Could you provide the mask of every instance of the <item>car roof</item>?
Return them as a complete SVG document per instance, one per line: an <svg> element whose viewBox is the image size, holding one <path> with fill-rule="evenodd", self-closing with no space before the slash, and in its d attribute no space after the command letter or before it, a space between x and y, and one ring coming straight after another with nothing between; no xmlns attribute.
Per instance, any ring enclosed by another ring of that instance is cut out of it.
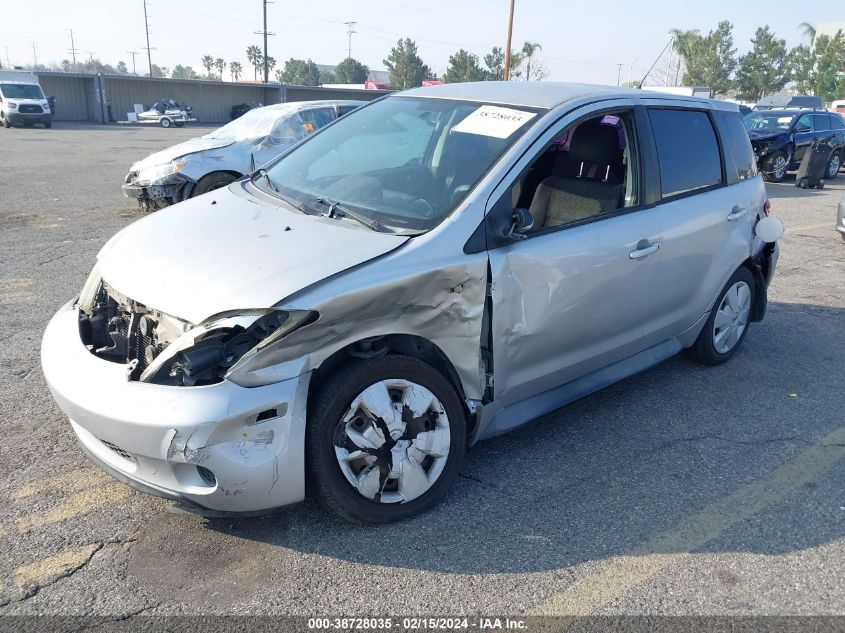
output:
<svg viewBox="0 0 845 633"><path fill-rule="evenodd" d="M288 102L263 106L266 108L275 110L296 111L317 107L325 107L347 105L354 105L358 106L363 105L366 101L354 100L313 100L311 101L304 101Z"/></svg>
<svg viewBox="0 0 845 633"><path fill-rule="evenodd" d="M585 98L650 98L697 103L707 102L720 109L725 109L723 103L700 97L694 97L621 87L576 83L536 81L485 81L479 82L455 83L409 89L394 95L400 97L419 97L461 100L551 109L570 101Z"/></svg>
<svg viewBox="0 0 845 633"><path fill-rule="evenodd" d="M828 114L827 110L821 110L805 108L782 108L778 109L768 109L755 111L750 114L785 116L797 116L807 114Z"/></svg>

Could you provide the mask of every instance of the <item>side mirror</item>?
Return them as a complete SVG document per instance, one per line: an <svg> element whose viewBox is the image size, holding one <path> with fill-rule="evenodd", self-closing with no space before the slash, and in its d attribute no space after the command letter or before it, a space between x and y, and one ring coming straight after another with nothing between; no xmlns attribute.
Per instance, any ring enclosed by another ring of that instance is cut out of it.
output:
<svg viewBox="0 0 845 633"><path fill-rule="evenodd" d="M784 226L781 220L774 217L768 216L759 220L755 227L755 233L758 238L764 242L769 243L774 243L781 237L784 231Z"/></svg>
<svg viewBox="0 0 845 633"><path fill-rule="evenodd" d="M810 127L806 125L801 124L796 126L795 131L797 133L803 133L810 132Z"/></svg>
<svg viewBox="0 0 845 633"><path fill-rule="evenodd" d="M523 239L528 236L524 235L534 227L534 219L529 209L525 208L513 208L511 225L506 235L510 239Z"/></svg>

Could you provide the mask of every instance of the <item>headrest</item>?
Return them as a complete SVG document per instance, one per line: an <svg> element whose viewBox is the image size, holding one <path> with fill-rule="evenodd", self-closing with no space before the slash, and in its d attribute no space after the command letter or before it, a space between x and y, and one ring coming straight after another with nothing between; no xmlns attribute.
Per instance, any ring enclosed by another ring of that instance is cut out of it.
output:
<svg viewBox="0 0 845 633"><path fill-rule="evenodd" d="M578 162L601 165L612 165L620 163L619 136L615 127L590 121L580 125L574 130L570 145L570 156Z"/></svg>

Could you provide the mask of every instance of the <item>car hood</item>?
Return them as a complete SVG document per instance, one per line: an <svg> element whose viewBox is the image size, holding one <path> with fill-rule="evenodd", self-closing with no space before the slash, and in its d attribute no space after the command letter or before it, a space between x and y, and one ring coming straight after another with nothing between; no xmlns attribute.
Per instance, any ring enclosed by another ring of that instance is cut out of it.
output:
<svg viewBox="0 0 845 633"><path fill-rule="evenodd" d="M789 133L782 131L775 132L769 131L761 131L749 130L748 133L749 137L752 142L759 141L768 141L787 137Z"/></svg>
<svg viewBox="0 0 845 633"><path fill-rule="evenodd" d="M98 269L104 280L122 294L149 307L196 324L223 311L270 307L293 293L331 276L384 254L402 245L409 237L375 232L350 221L308 216L281 203L277 206L261 203L246 195L235 185L165 208L126 227L111 239L98 254Z"/></svg>
<svg viewBox="0 0 845 633"><path fill-rule="evenodd" d="M163 164L167 163L175 159L186 155L213 149L218 149L231 145L235 141L208 138L202 137L197 137L170 147L150 155L132 165L131 171L136 171L146 167Z"/></svg>

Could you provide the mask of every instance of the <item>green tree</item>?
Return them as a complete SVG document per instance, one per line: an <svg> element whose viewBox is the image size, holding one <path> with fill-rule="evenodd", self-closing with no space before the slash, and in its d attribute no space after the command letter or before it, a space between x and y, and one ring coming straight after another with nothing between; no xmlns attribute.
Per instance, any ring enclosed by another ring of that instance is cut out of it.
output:
<svg viewBox="0 0 845 633"><path fill-rule="evenodd" d="M206 72L210 79L212 69L214 65L214 58L210 55L204 55L201 60L202 65L206 70Z"/></svg>
<svg viewBox="0 0 845 633"><path fill-rule="evenodd" d="M767 25L757 29L752 40L752 50L739 58L736 74L736 83L739 98L757 102L764 95L776 93L784 87L790 78L790 69L787 61L786 40L776 38Z"/></svg>
<svg viewBox="0 0 845 633"><path fill-rule="evenodd" d="M810 40L810 46L812 47L816 38L817 32L814 26L807 22L801 22L798 27L802 34Z"/></svg>
<svg viewBox="0 0 845 633"><path fill-rule="evenodd" d="M222 58L215 58L214 65L219 75L221 82L223 79L223 73L226 67L226 61Z"/></svg>
<svg viewBox="0 0 845 633"><path fill-rule="evenodd" d="M815 94L816 82L817 77L815 69L816 58L814 49L806 45L798 45L789 51L786 61L789 71L791 80L795 82L795 87L796 91L802 94Z"/></svg>
<svg viewBox="0 0 845 633"><path fill-rule="evenodd" d="M275 67L277 63L274 57L268 55L267 58L267 63L268 71L272 72Z"/></svg>
<svg viewBox="0 0 845 633"><path fill-rule="evenodd" d="M260 48L256 45L251 45L246 49L246 53L248 61L254 68L254 78L257 82L259 68L260 70L263 66L263 55Z"/></svg>
<svg viewBox="0 0 845 633"><path fill-rule="evenodd" d="M485 79L486 75L484 70L480 67L478 56L462 49L449 57L449 64L443 78L444 83L451 83L481 81Z"/></svg>
<svg viewBox="0 0 845 633"><path fill-rule="evenodd" d="M835 36L819 35L814 40L814 80L813 92L824 101L830 101L841 98L845 88L845 37L840 29Z"/></svg>
<svg viewBox="0 0 845 633"><path fill-rule="evenodd" d="M368 67L354 58L348 57L339 63L335 69L335 82L340 83L358 84L366 82L369 72ZM329 83L327 80L323 83Z"/></svg>
<svg viewBox="0 0 845 633"><path fill-rule="evenodd" d="M127 66L125 62L123 61L118 61L117 65L116 66L116 70L119 74L124 75L129 74Z"/></svg>
<svg viewBox="0 0 845 633"><path fill-rule="evenodd" d="M389 73L389 83L391 88L398 89L404 89L421 85L422 81L431 76L431 71L418 55L416 43L409 38L398 39L397 45L391 49L390 54L383 62Z"/></svg>
<svg viewBox="0 0 845 633"><path fill-rule="evenodd" d="M705 35L701 35L697 30L681 31L677 29L673 30L673 47L683 61L686 69L681 82L686 86L701 85L709 86L715 95L725 95L732 87L732 75L737 67L736 50L733 45L732 24L728 21L720 21L715 30L711 30Z"/></svg>
<svg viewBox="0 0 845 633"><path fill-rule="evenodd" d="M189 66L176 65L173 69L171 75L172 79L197 79L198 77L197 73Z"/></svg>
<svg viewBox="0 0 845 633"><path fill-rule="evenodd" d="M232 79L232 81L238 81L243 71L241 63L236 61L229 62L229 68Z"/></svg>
<svg viewBox="0 0 845 633"><path fill-rule="evenodd" d="M502 80L503 76L504 60L504 54L501 47L493 47L490 53L484 56L485 72L485 80L495 81Z"/></svg>
<svg viewBox="0 0 845 633"><path fill-rule="evenodd" d="M331 84L338 83L336 79L335 73L328 71L320 71L320 84Z"/></svg>
<svg viewBox="0 0 845 633"><path fill-rule="evenodd" d="M319 85L320 81L320 72L316 65L311 59L306 60L291 58L285 62L284 69L276 73L280 82L294 85L313 86Z"/></svg>
<svg viewBox="0 0 845 633"><path fill-rule="evenodd" d="M151 77L160 77L167 78L169 75L169 67L161 67L155 64L152 64L151 73ZM83 72L88 72L87 70L83 70Z"/></svg>
<svg viewBox="0 0 845 633"><path fill-rule="evenodd" d="M535 59L536 54L542 50L542 46L538 43L525 41L521 51L521 62L525 64L524 76L526 81L535 80L541 80L548 74L545 68L539 61Z"/></svg>

